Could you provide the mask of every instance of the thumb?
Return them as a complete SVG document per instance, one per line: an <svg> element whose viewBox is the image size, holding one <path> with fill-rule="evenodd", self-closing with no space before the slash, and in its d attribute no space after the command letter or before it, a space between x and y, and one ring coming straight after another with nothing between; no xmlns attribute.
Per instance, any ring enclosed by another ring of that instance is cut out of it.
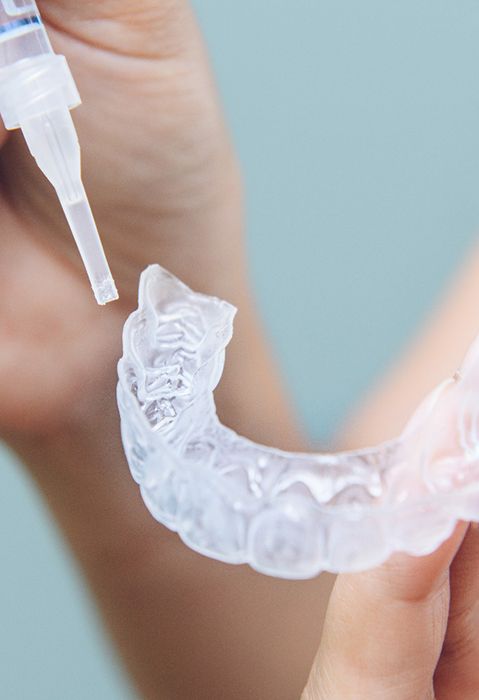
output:
<svg viewBox="0 0 479 700"><path fill-rule="evenodd" d="M449 567L465 535L467 524L460 522L450 538L435 552L425 557L419 558L397 553L384 565L368 572L338 576L328 607L322 639L302 700L404 700L433 698L433 675L441 650L446 630L449 604Z"/></svg>

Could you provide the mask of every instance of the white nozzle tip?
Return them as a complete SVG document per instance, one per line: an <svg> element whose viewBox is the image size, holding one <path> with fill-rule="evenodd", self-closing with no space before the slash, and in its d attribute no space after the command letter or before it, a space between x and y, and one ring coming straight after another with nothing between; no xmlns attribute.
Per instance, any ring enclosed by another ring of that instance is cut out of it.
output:
<svg viewBox="0 0 479 700"><path fill-rule="evenodd" d="M104 305L119 298L118 292L115 285L114 280L110 277L94 285L93 289L96 300L99 305Z"/></svg>

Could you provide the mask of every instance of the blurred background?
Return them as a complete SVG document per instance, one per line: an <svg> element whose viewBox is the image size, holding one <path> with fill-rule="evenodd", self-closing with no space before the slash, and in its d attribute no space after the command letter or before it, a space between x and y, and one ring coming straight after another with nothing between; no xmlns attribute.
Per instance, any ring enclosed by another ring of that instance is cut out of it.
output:
<svg viewBox="0 0 479 700"><path fill-rule="evenodd" d="M254 281L260 306L281 361L296 405L313 440L324 442L375 377L390 364L435 303L441 289L473 241L479 225L479 3L475 0L241 0L195 0L194 4L207 41L244 174L247 196L249 244ZM130 700L134 697L112 656L71 560L37 495L14 459L5 452L0 454L0 696L8 700Z"/></svg>

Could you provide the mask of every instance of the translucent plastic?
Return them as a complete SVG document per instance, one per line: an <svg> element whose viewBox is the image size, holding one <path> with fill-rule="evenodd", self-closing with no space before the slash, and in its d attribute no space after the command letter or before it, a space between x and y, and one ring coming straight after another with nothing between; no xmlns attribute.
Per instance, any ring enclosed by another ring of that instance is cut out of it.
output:
<svg viewBox="0 0 479 700"><path fill-rule="evenodd" d="M123 356L119 363L118 399L124 448L133 477L139 483L143 499L155 518L180 534L185 543L202 554L231 563L249 563L254 569L277 577L309 578L324 570L336 572L355 571L381 564L394 550L419 555L429 553L449 536L457 519L479 520L479 340L471 349L459 373L444 382L424 400L399 438L373 448L334 454L289 453L254 443L219 423L212 394L222 374L226 346L231 337L235 309L225 301L195 293L159 266L151 266L141 275L139 307L124 324Z"/></svg>
<svg viewBox="0 0 479 700"><path fill-rule="evenodd" d="M118 298L116 290L81 179L80 149L75 128L69 110L80 103L80 98L65 58L54 53L35 3L28 0L0 0L0 113L7 129L21 128L28 146L38 165L55 188L77 244L98 303L103 304Z"/></svg>

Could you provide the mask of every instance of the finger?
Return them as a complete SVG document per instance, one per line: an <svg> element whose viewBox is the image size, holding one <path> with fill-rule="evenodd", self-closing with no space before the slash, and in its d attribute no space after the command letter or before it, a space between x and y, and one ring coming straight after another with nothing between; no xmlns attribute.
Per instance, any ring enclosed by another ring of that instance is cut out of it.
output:
<svg viewBox="0 0 479 700"><path fill-rule="evenodd" d="M438 700L476 700L479 696L479 528L477 524L472 524L469 529L463 542L452 564L450 574L450 608L448 625L443 649L435 676L435 689Z"/></svg>
<svg viewBox="0 0 479 700"><path fill-rule="evenodd" d="M369 572L338 576L329 604L322 639L302 700L408 700L415 698L422 700L432 696L432 679L445 635L449 600L448 568L463 538L467 525L461 523L450 538L434 553L422 558L416 558L401 554L393 556L385 565Z"/></svg>
<svg viewBox="0 0 479 700"><path fill-rule="evenodd" d="M194 36L194 23L191 11L186 0L110 0L77 2L77 0L42 0L38 5L44 20L54 28L95 46L110 50L116 53L154 58L176 54L184 48L190 45L191 36Z"/></svg>

